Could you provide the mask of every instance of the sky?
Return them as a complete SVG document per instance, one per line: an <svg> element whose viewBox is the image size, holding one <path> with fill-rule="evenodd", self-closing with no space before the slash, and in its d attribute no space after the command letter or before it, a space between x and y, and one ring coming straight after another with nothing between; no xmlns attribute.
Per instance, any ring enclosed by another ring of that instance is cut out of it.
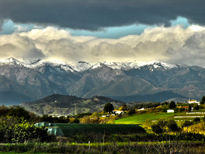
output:
<svg viewBox="0 0 205 154"><path fill-rule="evenodd" d="M42 0L0 0L0 59L12 57L22 60L31 60L40 59L53 62L72 64L81 61L86 61L91 63L100 62L129 62L136 61L140 62L161 61L173 64L195 65L205 67L205 0L120 0Z"/></svg>

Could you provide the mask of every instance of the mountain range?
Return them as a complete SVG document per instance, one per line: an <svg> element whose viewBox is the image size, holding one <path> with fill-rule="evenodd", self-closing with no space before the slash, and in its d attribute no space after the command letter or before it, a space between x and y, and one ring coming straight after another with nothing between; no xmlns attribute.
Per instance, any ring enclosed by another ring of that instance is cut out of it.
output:
<svg viewBox="0 0 205 154"><path fill-rule="evenodd" d="M40 60L30 61L22 61L12 58L0 60L0 104L17 104L30 101L35 100L54 94L71 95L86 98L94 96L104 96L123 101L163 101L173 99L184 100L190 98L200 99L205 93L205 68L197 66L174 65L161 62L152 62L145 64L140 64L136 62L107 62L91 64L80 60L76 65L61 64L48 62Z"/></svg>

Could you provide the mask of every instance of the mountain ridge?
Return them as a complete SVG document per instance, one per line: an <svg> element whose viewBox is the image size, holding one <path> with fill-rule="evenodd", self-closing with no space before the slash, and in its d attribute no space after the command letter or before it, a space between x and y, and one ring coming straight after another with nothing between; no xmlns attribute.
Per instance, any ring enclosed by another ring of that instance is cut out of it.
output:
<svg viewBox="0 0 205 154"><path fill-rule="evenodd" d="M205 68L194 66L174 65L161 62L150 62L149 64L140 66L136 63L132 62L122 63L109 62L93 64L93 67L90 67L91 64L81 61L79 64L80 71L76 71L72 66L65 64L57 64L44 62L40 60L32 61L26 63L20 61L13 58L5 60L0 60L0 95L6 94L5 96L9 97L9 91L17 98L22 98L17 101L13 97L13 104L18 104L24 102L38 99L56 93L64 95L71 95L86 98L98 95L101 96L125 97L148 95L156 94L162 92L170 91L183 97L199 99L204 95L205 87L201 86L205 84ZM5 105L5 100L0 98L0 103ZM150 100L150 102L156 96L153 96ZM163 101L165 100L158 99L158 101ZM85 65L85 68L80 65ZM12 97L10 101L12 104Z"/></svg>
<svg viewBox="0 0 205 154"><path fill-rule="evenodd" d="M57 63L46 61L39 59L34 60L30 61L21 61L15 58L11 57L8 58L0 60L0 64L19 65L29 68L33 68L40 67L44 65L48 65L59 66L63 68L68 71L68 70L73 72L74 71L78 72L85 71L98 68L105 66L114 69L119 69L126 70L133 69L137 69L144 66L152 66L155 68L163 68L167 69L172 68L178 66L176 65L170 64L158 61L154 61L145 63L140 63L136 61L130 62L105 62L107 61L102 62L92 63L93 64L83 61L78 61L78 63L74 65L73 64Z"/></svg>

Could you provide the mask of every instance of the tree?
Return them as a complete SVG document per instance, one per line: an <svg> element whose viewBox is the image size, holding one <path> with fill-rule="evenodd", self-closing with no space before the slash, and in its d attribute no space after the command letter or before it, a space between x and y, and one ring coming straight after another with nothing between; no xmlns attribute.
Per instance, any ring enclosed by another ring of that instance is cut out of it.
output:
<svg viewBox="0 0 205 154"><path fill-rule="evenodd" d="M105 104L104 108L104 112L109 112L110 113L114 110L114 106L110 103L106 103L108 104Z"/></svg>
<svg viewBox="0 0 205 154"><path fill-rule="evenodd" d="M174 101L171 101L170 105L169 103L169 108L171 109L175 109L176 107L176 105Z"/></svg>
<svg viewBox="0 0 205 154"><path fill-rule="evenodd" d="M183 123L182 127L186 127L194 124L193 123L192 121L187 121L187 120Z"/></svg>
<svg viewBox="0 0 205 154"><path fill-rule="evenodd" d="M157 124L151 126L153 132L158 133L156 134L160 134L163 133L163 129Z"/></svg>
<svg viewBox="0 0 205 154"><path fill-rule="evenodd" d="M195 117L193 121L196 123L200 122L200 118L196 117L196 119Z"/></svg>
<svg viewBox="0 0 205 154"><path fill-rule="evenodd" d="M194 104L194 106L193 106L195 110L199 110L199 105L198 104Z"/></svg>
<svg viewBox="0 0 205 154"><path fill-rule="evenodd" d="M118 109L124 111L128 110L128 108L126 104L125 104Z"/></svg>
<svg viewBox="0 0 205 154"><path fill-rule="evenodd" d="M205 96L203 96L200 102L200 104L205 104Z"/></svg>
<svg viewBox="0 0 205 154"><path fill-rule="evenodd" d="M189 105L188 110L188 112L191 112L192 111L192 107L193 106Z"/></svg>
<svg viewBox="0 0 205 154"><path fill-rule="evenodd" d="M180 130L180 129L177 124L174 120L170 120L167 125L167 127L168 127L170 131L176 132Z"/></svg>
<svg viewBox="0 0 205 154"><path fill-rule="evenodd" d="M135 108L130 108L128 111L128 115L132 115L136 113Z"/></svg>
<svg viewBox="0 0 205 154"><path fill-rule="evenodd" d="M13 135L11 141L14 142L18 143L22 143L26 141L38 140L42 142L47 141L49 140L49 136L46 129L42 128L35 127L34 124L31 124L25 121L21 123L15 125L13 129Z"/></svg>
<svg viewBox="0 0 205 154"><path fill-rule="evenodd" d="M167 124L167 121L163 120L159 120L157 124L163 129Z"/></svg>

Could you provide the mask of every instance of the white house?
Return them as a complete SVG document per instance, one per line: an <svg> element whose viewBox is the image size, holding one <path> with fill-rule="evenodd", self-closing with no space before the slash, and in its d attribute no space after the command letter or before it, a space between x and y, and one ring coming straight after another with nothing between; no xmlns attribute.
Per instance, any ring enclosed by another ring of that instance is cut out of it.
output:
<svg viewBox="0 0 205 154"><path fill-rule="evenodd" d="M174 113L174 110L173 109L169 109L168 108L167 113Z"/></svg>
<svg viewBox="0 0 205 154"><path fill-rule="evenodd" d="M146 108L142 108L138 109L138 111L144 111L145 109Z"/></svg>
<svg viewBox="0 0 205 154"><path fill-rule="evenodd" d="M191 101L189 98L188 103L188 104L192 104L196 103L196 104L200 105L200 101L199 103L198 101L193 99Z"/></svg>
<svg viewBox="0 0 205 154"><path fill-rule="evenodd" d="M116 114L124 114L124 111L120 110L113 110L113 113Z"/></svg>

